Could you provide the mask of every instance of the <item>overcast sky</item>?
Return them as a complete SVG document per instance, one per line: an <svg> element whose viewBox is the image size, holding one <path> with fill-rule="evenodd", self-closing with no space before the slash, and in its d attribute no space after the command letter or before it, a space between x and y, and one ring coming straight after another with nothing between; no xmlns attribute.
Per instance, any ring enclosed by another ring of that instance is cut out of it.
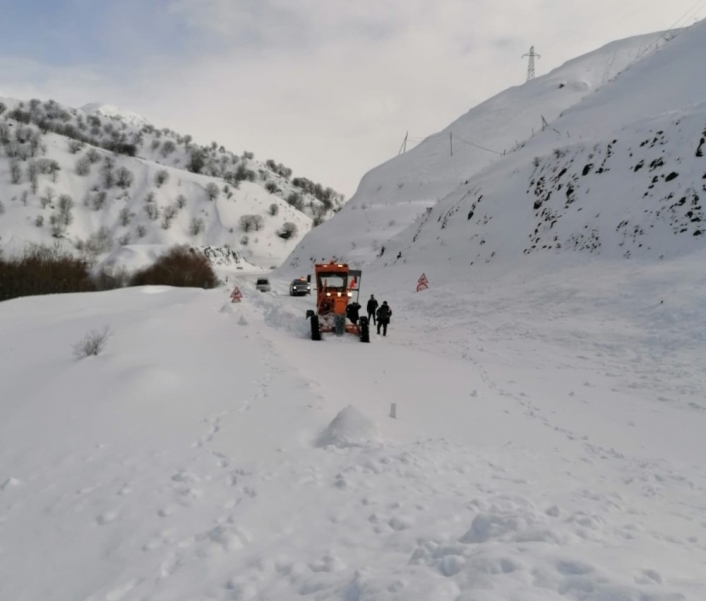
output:
<svg viewBox="0 0 706 601"><path fill-rule="evenodd" d="M524 81L527 64L521 57L533 44L542 57L537 64L538 75L614 39L691 23L706 16L706 0L663 0L0 0L0 96L52 99L74 106L100 100L142 114L156 125L170 127L204 144L216 140L235 152L251 149L259 159L274 158L300 174L351 196L364 172L397 154L406 131L418 138L435 132L493 94Z"/></svg>

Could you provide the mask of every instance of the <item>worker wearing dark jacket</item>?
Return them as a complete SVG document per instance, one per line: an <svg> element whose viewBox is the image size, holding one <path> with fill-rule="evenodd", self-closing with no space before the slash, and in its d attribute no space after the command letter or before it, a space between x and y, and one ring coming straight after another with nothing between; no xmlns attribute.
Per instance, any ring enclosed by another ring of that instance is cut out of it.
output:
<svg viewBox="0 0 706 601"><path fill-rule="evenodd" d="M368 300L366 309L367 309L368 318L369 322L371 321L376 324L376 313L378 306L378 302L372 294L369 300Z"/></svg>
<svg viewBox="0 0 706 601"><path fill-rule="evenodd" d="M383 336L386 336L388 323L389 324L392 312L386 300L382 304L377 311L377 333L380 334L381 326L383 331Z"/></svg>

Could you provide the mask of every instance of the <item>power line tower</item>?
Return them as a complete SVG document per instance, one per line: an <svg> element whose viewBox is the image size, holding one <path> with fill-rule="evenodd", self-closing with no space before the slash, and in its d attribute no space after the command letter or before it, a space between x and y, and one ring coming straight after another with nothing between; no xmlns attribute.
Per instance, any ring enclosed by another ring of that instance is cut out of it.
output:
<svg viewBox="0 0 706 601"><path fill-rule="evenodd" d="M527 75L527 82L535 78L535 60L542 57L535 52L534 46L532 46L527 54L523 55L522 58L529 57L529 61Z"/></svg>

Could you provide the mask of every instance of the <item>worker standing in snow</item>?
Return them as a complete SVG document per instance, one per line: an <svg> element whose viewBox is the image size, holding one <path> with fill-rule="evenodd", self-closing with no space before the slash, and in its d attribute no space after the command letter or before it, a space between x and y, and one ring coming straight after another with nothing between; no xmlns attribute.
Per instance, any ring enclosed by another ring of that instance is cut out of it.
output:
<svg viewBox="0 0 706 601"><path fill-rule="evenodd" d="M380 334L381 326L383 331L383 336L386 336L388 324L389 324L392 312L386 300L385 300L377 311L377 333Z"/></svg>
<svg viewBox="0 0 706 601"><path fill-rule="evenodd" d="M368 317L369 322L372 321L375 325L376 321L376 314L378 306L378 302L372 294L367 303L367 308L366 306Z"/></svg>

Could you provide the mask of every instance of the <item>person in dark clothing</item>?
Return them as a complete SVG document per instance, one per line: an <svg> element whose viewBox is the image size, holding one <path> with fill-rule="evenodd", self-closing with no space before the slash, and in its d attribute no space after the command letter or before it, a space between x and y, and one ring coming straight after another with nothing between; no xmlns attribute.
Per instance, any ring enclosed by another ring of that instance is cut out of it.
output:
<svg viewBox="0 0 706 601"><path fill-rule="evenodd" d="M386 336L388 324L389 324L392 312L386 300L385 300L377 311L377 332L379 335L382 327L383 332L382 336Z"/></svg>
<svg viewBox="0 0 706 601"><path fill-rule="evenodd" d="M369 322L376 323L376 313L378 306L378 302L372 294L369 300L368 300L366 309L367 309L368 318Z"/></svg>
<svg viewBox="0 0 706 601"><path fill-rule="evenodd" d="M353 302L348 304L346 308L346 314L349 320L355 325L356 325L359 319L359 313L361 306L358 302Z"/></svg>

